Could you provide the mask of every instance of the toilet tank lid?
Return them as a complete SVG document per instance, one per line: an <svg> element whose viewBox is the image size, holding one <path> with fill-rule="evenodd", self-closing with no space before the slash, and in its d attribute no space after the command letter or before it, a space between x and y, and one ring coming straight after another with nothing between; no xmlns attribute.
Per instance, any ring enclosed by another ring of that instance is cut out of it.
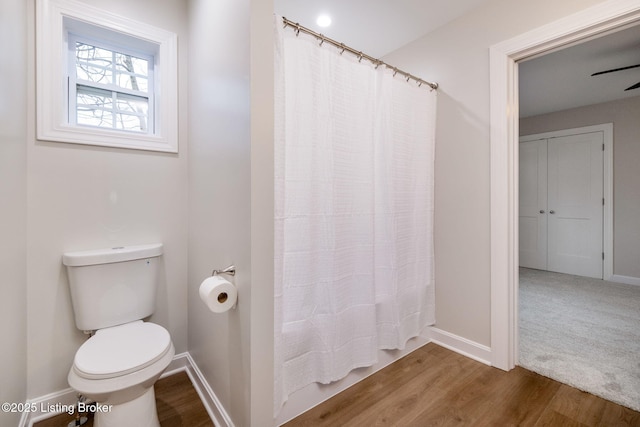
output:
<svg viewBox="0 0 640 427"><path fill-rule="evenodd" d="M94 250L69 252L63 253L63 264L67 266L84 266L120 262L155 257L162 255L163 247L162 243L117 247Z"/></svg>

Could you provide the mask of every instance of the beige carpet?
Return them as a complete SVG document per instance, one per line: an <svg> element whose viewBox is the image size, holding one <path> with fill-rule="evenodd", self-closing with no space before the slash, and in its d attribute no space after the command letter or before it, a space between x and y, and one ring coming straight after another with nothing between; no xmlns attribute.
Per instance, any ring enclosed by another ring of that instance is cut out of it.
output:
<svg viewBox="0 0 640 427"><path fill-rule="evenodd" d="M519 298L520 303L519 312L520 366L633 409L640 412L640 287L557 273L521 268L520 273Z"/></svg>

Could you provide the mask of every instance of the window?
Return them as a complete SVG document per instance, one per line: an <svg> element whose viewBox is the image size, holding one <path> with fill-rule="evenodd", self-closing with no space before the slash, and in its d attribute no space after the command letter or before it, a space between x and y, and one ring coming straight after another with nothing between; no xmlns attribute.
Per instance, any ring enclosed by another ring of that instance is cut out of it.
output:
<svg viewBox="0 0 640 427"><path fill-rule="evenodd" d="M153 56L133 52L121 47L113 47L70 34L69 41L69 81L68 90L69 122L84 126L89 126L150 134L154 134L153 93Z"/></svg>
<svg viewBox="0 0 640 427"><path fill-rule="evenodd" d="M38 30L37 37L37 115L38 139L51 141L159 151L177 152L177 37L172 33L71 0L38 0L37 7Z"/></svg>

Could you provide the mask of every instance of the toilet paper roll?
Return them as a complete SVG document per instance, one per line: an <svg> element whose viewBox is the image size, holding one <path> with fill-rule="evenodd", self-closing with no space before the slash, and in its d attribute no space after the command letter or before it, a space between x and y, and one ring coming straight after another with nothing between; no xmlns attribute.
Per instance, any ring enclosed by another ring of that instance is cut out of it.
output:
<svg viewBox="0 0 640 427"><path fill-rule="evenodd" d="M220 276L210 276L201 283L199 290L200 297L210 310L215 313L223 313L234 307L237 301L237 290L235 286Z"/></svg>

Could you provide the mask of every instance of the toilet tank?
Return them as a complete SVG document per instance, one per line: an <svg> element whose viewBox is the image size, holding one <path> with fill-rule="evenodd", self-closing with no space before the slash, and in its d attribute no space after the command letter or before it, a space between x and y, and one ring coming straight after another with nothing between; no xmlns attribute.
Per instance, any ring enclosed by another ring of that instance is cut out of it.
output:
<svg viewBox="0 0 640 427"><path fill-rule="evenodd" d="M159 268L159 258L162 253L163 246L159 243L153 244L63 253L63 263L67 269L74 313L77 328L84 331L95 330L126 323L147 317L155 311L155 307Z"/></svg>

